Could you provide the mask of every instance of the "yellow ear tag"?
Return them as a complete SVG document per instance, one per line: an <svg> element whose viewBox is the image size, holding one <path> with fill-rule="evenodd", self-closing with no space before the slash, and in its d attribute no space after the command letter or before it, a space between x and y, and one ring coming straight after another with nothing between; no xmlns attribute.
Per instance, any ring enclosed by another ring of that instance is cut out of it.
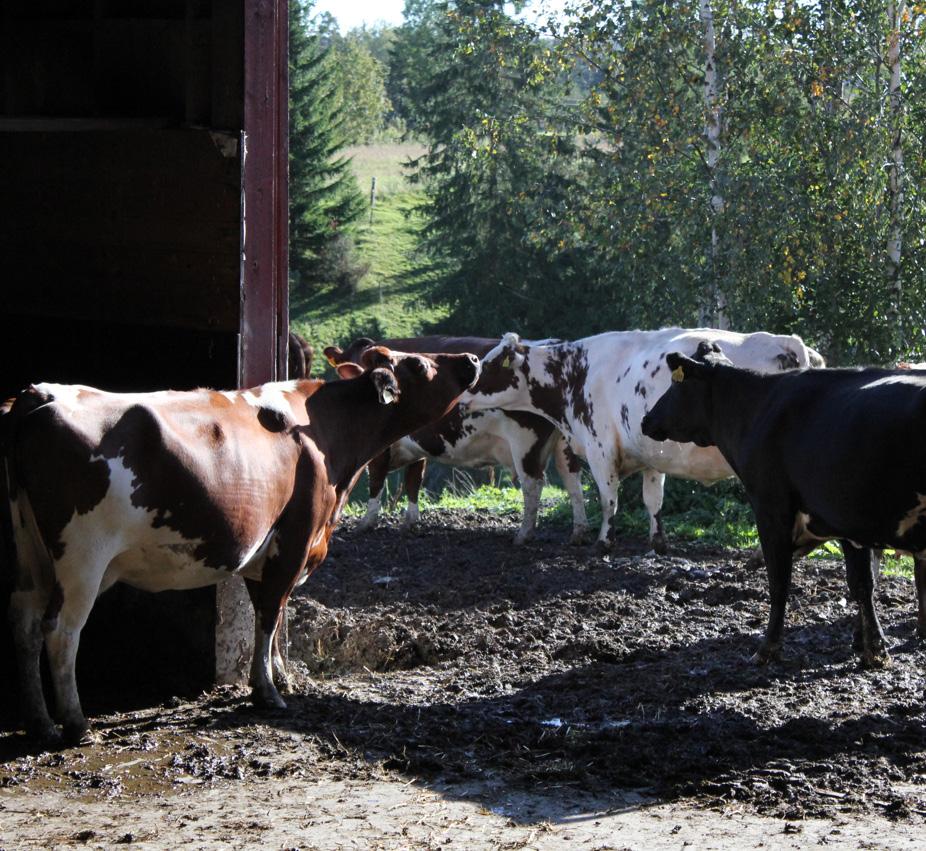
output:
<svg viewBox="0 0 926 851"><path fill-rule="evenodd" d="M685 379L684 371L682 366L678 366L672 371L671 376L673 382L681 382Z"/></svg>
<svg viewBox="0 0 926 851"><path fill-rule="evenodd" d="M331 366L336 368L338 364L332 355L326 355L326 358L328 362Z"/></svg>
<svg viewBox="0 0 926 851"><path fill-rule="evenodd" d="M510 357L506 355L502 362L501 363L501 367L503 368L507 368L510 366L511 360L510 362Z"/></svg>

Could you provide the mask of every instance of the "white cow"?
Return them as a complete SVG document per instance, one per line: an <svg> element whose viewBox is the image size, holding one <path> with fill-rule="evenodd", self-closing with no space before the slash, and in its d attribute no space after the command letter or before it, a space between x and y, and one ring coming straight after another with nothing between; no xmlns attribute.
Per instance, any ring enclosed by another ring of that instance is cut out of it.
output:
<svg viewBox="0 0 926 851"><path fill-rule="evenodd" d="M537 345L523 343L515 333L506 333L498 345L484 356L481 379L460 401L471 410L494 408L532 412L545 417L565 434L573 450L586 459L599 491L602 509L602 523L598 539L599 548L608 549L614 538L613 519L617 508L619 480L641 470L643 474L643 499L650 516L650 538L659 552L666 548L661 515L666 474L710 483L735 475L716 448L669 442L658 443L641 435L640 421L670 385L671 377L664 358L670 351L695 356L700 345L718 343L734 365L765 372L824 365L822 357L798 337L763 333L742 334L724 330L667 328L655 331L608 332L576 341Z"/></svg>

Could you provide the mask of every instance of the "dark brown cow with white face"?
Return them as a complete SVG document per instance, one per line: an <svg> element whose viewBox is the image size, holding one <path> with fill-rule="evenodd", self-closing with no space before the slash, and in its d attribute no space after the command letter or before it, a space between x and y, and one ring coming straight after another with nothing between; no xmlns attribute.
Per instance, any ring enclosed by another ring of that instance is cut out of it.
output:
<svg viewBox="0 0 926 851"><path fill-rule="evenodd" d="M44 636L64 735L69 740L79 739L87 727L77 694L74 665L80 634L97 596L119 580L148 591L193 588L217 583L236 573L244 576L256 611L257 630L251 674L252 696L257 705L285 707L272 679L271 650L281 612L290 594L326 557L329 538L352 487L365 464L401 436L443 416L479 374L475 356L405 354L378 347L365 352L362 365L344 364L338 372L348 380L328 382L308 380L267 384L248 390L114 394L83 386L43 384L24 390L2 419L5 472L17 566L17 584L11 600L10 615L18 655L28 732L53 741L58 735L42 695L38 661Z"/></svg>
<svg viewBox="0 0 926 851"><path fill-rule="evenodd" d="M573 506L573 542L582 541L588 529L582 492L579 461L555 426L542 417L527 412L492 410L468 412L455 408L443 419L402 438L369 464L369 499L366 514L359 525L362 530L375 526L381 506L381 495L388 473L404 467L408 504L404 523L410 528L419 518L418 499L427 459L454 466L477 467L499 464L511 471L521 484L524 506L521 526L514 539L516 544L525 543L534 533L546 468L551 454ZM382 345L407 351L473 352L481 357L499 343L498 338L436 336L383 340ZM329 363L356 362L367 348L376 344L371 338L362 337L351 343L345 351L331 345L324 350Z"/></svg>

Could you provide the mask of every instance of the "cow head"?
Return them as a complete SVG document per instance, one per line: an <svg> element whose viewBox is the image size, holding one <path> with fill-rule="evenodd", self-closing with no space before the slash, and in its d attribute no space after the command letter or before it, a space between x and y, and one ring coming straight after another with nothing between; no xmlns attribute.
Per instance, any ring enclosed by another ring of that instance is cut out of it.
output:
<svg viewBox="0 0 926 851"><path fill-rule="evenodd" d="M306 340L291 331L288 336L288 379L301 379L310 377L314 351L311 345Z"/></svg>
<svg viewBox="0 0 926 851"><path fill-rule="evenodd" d="M479 375L480 367L478 358L471 354L420 354L397 352L382 346L373 345L363 349L358 362L342 361L336 367L340 378L361 378L370 383L381 405L394 405L396 416L403 421L407 415L417 420L422 418L419 426L438 419L451 409L460 395L475 382Z"/></svg>
<svg viewBox="0 0 926 851"><path fill-rule="evenodd" d="M530 349L522 342L517 334L510 332L504 335L499 343L483 357L480 378L470 391L463 395L460 402L472 410L500 407L504 408L518 399L526 385L527 359Z"/></svg>
<svg viewBox="0 0 926 851"><path fill-rule="evenodd" d="M670 353L665 358L672 377L672 383L653 408L642 420L641 428L644 435L656 441L670 440L683 443L693 443L702 447L712 446L715 442L712 432L713 424L713 381L719 368L732 365L716 343L701 342L693 358L689 358L680 353Z"/></svg>
<svg viewBox="0 0 926 851"><path fill-rule="evenodd" d="M342 349L338 346L327 346L323 351L327 361L333 367L337 369L338 365L347 362L359 363L363 353L367 349L377 345L375 341L367 337L360 337L348 345L346 349Z"/></svg>

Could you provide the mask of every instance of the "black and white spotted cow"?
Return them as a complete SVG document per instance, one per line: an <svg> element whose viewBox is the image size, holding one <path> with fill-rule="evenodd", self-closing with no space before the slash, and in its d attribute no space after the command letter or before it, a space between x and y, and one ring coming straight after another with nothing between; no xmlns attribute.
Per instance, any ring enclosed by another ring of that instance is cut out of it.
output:
<svg viewBox="0 0 926 851"><path fill-rule="evenodd" d="M404 523L409 528L419 520L419 493L427 461L431 460L450 465L474 468L492 465L505 466L520 483L524 501L522 523L514 539L516 544L524 543L534 535L545 471L551 455L570 498L573 511L573 542L583 541L588 530L580 476L580 463L556 427L544 418L531 413L492 410L464 412L457 407L439 422L416 431L394 444L368 464L369 499L366 513L360 524L361 530L375 527L381 507L382 492L388 472L405 468L405 484L408 502ZM481 357L498 343L498 338L436 336L382 340L382 345L410 352L475 353ZM344 350L332 345L324 349L325 356L334 367L343 362L357 362L374 341L364 337L354 341Z"/></svg>
<svg viewBox="0 0 926 851"><path fill-rule="evenodd" d="M914 555L919 634L926 637L926 451L922 438L926 422L926 372L915 370L855 369L814 370L767 376L733 366L722 351L701 352L698 361L673 352L666 358L674 380L642 422L642 432L657 441L681 441L716 446L742 481L753 508L767 568L771 595L770 625L754 660L761 663L770 660L780 649L793 559L829 539L839 539L845 556L851 597L860 605L856 642L866 664L879 665L890 661L872 599L878 564L871 549L891 548Z"/></svg>
<svg viewBox="0 0 926 851"><path fill-rule="evenodd" d="M744 334L724 330L667 328L655 331L610 332L572 342L530 344L511 332L483 357L483 371L479 383L460 400L471 411L493 408L534 413L547 419L566 435L572 448L587 460L600 494L603 518L597 544L605 550L613 543L613 520L617 507L619 481L636 472L643 472L643 498L650 516L650 536L657 551L666 549L661 516L665 475L670 475L710 483L732 476L733 471L716 448L683 443L658 443L642 435L640 421L671 383L665 360L668 352L694 353L702 342L721 344L732 362L764 373L823 365L823 358L796 336L773 335L763 332Z"/></svg>

